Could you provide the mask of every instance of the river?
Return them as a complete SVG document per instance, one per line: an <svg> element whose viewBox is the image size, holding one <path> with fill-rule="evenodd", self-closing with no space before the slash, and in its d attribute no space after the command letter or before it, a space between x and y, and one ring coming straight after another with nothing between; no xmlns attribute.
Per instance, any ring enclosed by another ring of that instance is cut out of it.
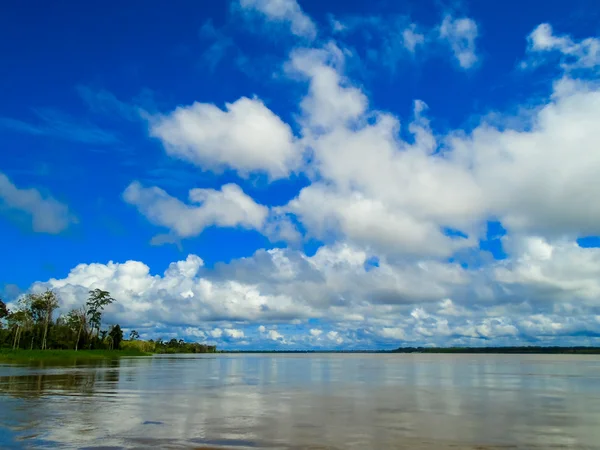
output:
<svg viewBox="0 0 600 450"><path fill-rule="evenodd" d="M0 365L0 448L164 449L219 448L234 449L506 449L600 449L600 358L596 356L566 355L328 354L221 354L143 357L104 361L82 361L63 366L50 364Z"/></svg>

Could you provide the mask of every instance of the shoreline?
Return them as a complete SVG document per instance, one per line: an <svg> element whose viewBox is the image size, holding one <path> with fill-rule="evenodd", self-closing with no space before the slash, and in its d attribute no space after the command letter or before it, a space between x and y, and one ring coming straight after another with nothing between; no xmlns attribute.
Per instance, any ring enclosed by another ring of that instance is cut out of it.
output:
<svg viewBox="0 0 600 450"><path fill-rule="evenodd" d="M417 348L408 347L391 350L221 350L211 354L337 354L422 354L501 354L524 355L543 354L566 355L600 355L600 347L472 347L450 348ZM125 357L147 357L162 353L146 352L136 349L114 350L104 350L100 349L90 350L50 350L0 349L0 363L39 361L53 361L103 359L113 359ZM173 355L180 354L191 354L183 352L183 353L163 353Z"/></svg>
<svg viewBox="0 0 600 450"><path fill-rule="evenodd" d="M414 353L433 354L564 354L587 355L600 354L600 347L587 347L583 346L571 347L561 347L557 346L545 347L538 347L534 346L524 347L516 347L438 347L434 348L420 347L403 347L391 350L222 350L217 353L230 354L340 354L410 354Z"/></svg>

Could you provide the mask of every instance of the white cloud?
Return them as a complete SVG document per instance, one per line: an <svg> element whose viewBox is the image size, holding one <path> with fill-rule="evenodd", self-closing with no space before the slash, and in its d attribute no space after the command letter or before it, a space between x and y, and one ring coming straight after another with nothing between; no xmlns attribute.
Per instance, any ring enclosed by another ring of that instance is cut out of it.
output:
<svg viewBox="0 0 600 450"><path fill-rule="evenodd" d="M412 144L398 139L400 124L395 116L377 111L368 112L366 96L357 88L349 85L339 72L343 69L343 55L336 46L329 45L320 50L294 52L288 66L308 76L310 80L309 90L301 103L304 113L303 144L312 150L311 172L316 179L283 209L298 216L310 235L325 239L329 236L390 253L449 255L461 248L475 245L475 240L451 238L444 233L444 228L463 228L468 230L481 219L486 207L481 191L469 169L440 154L433 154L438 145L424 114L426 105L418 100L415 104L415 117L407 129L415 137Z"/></svg>
<svg viewBox="0 0 600 450"><path fill-rule="evenodd" d="M197 328L191 327L187 327L183 332L183 334L189 337L191 337L202 340L206 337L206 333L203 331Z"/></svg>
<svg viewBox="0 0 600 450"><path fill-rule="evenodd" d="M599 153L595 149L600 137L597 124L600 119L600 92L594 83L564 78L556 82L552 96L547 102L516 116L508 115L493 119L484 118L470 133L458 132L439 137L434 135L425 116L426 104L416 101L414 119L405 127L415 140L410 142L399 139L400 121L391 114L368 109L366 98L359 88L349 85L340 73L343 69L344 57L337 47L328 44L324 49L294 52L289 65L309 77L311 86L301 104L304 111L302 144L312 150L309 174L314 181L281 210L297 215L309 235L325 240L344 240L382 254L449 256L462 249L476 247L485 229L485 221L492 217L499 218L508 231L552 237L564 235L573 237L600 234L600 210L595 199L600 190L600 179L595 175L600 169ZM328 82L322 92L312 86L324 73ZM468 238L450 237L447 229L461 230Z"/></svg>
<svg viewBox="0 0 600 450"><path fill-rule="evenodd" d="M507 229L521 233L555 236L561 235L580 236L600 234L600 205L594 200L600 191L600 179L595 175L600 168L600 154L597 150L597 143L600 139L600 130L597 125L600 119L600 91L592 85L567 79L556 82L552 99L521 119L529 124L527 130L513 129L502 124L498 127L484 122L469 135L449 140L453 151L451 157L458 164L471 168L472 176L482 195L490 215L498 216Z"/></svg>
<svg viewBox="0 0 600 450"><path fill-rule="evenodd" d="M222 337L223 335L223 330L219 328L214 328L216 329L211 330L208 334L212 337L217 339Z"/></svg>
<svg viewBox="0 0 600 450"><path fill-rule="evenodd" d="M139 182L133 182L128 186L123 195L125 201L137 207L140 212L151 222L156 225L168 228L172 234L182 238L199 235L205 228L214 225L222 227L241 227L260 230L263 226L268 216L268 208L256 203L235 184L229 184L222 186L221 190L207 189L193 189L189 191L189 199L192 205L186 204L168 194L163 190L157 187L144 188Z"/></svg>
<svg viewBox="0 0 600 450"><path fill-rule="evenodd" d="M564 299L568 295L572 301L577 301L593 306L600 306L600 248L581 248L575 242L562 239L552 242L539 237L506 238L508 248L512 256L509 262L498 267L494 273L497 280L513 291L515 295L522 295L523 289L533 298L542 301L554 301Z"/></svg>
<svg viewBox="0 0 600 450"><path fill-rule="evenodd" d="M0 211L5 210L10 214L12 210L31 219L31 225L34 231L44 233L56 234L66 229L72 223L76 222L75 218L69 211L68 206L60 202L49 196L44 196L37 190L33 188L20 188L13 184L7 176L0 172Z"/></svg>
<svg viewBox="0 0 600 450"><path fill-rule="evenodd" d="M476 22L469 18L455 18L448 14L442 22L439 28L439 36L441 40L446 41L452 50L460 66L464 69L468 69L474 66L478 59L476 52L476 41L478 34L478 28Z"/></svg>
<svg viewBox="0 0 600 450"><path fill-rule="evenodd" d="M289 74L298 74L308 78L310 82L308 95L303 98L300 105L307 121L306 125L319 130L326 130L336 126L346 124L360 117L365 111L367 104L367 98L360 90L352 86L340 74L338 70L343 62L344 57L342 52L335 44L331 43L322 49L304 49L294 51L286 67Z"/></svg>
<svg viewBox="0 0 600 450"><path fill-rule="evenodd" d="M283 335L278 332L279 331L273 330L269 330L267 334L267 336L270 340L277 341L281 341L283 342L285 340Z"/></svg>
<svg viewBox="0 0 600 450"><path fill-rule="evenodd" d="M313 40L317 34L316 26L309 16L305 14L296 0L240 0L240 5L243 9L256 11L264 15L267 20L286 23L290 25L290 29L292 33L298 36Z"/></svg>
<svg viewBox="0 0 600 450"><path fill-rule="evenodd" d="M292 345L297 341L309 345L371 345L376 338L388 343L477 344L481 339L517 343L522 339L568 336L583 332L600 334L600 323L596 318L600 313L600 249L581 249L572 243L560 242L551 243L528 237L509 247L512 257L511 262L497 262L478 271L468 271L449 263L422 262L415 264L390 264L384 261L367 271L364 266L365 254L347 247L324 248L311 257L290 250L260 251L252 257L221 266L218 271L205 269L199 257L191 255L185 260L174 263L161 275L151 275L149 267L139 262L78 265L64 279L55 279L33 286L34 291L52 287L61 298L61 311L84 304L90 289L99 288L109 290L117 302L107 308L105 323L118 323L155 337L171 333L203 339L207 336L222 343L244 339L255 344L265 339ZM309 318L319 318L329 330L310 328L307 342L272 325L296 323L300 327ZM254 323L267 321L271 325L258 327L259 336L244 331ZM363 339L355 334L363 329Z"/></svg>
<svg viewBox="0 0 600 450"><path fill-rule="evenodd" d="M332 341L336 344L342 344L344 340L343 337L341 337L338 331L329 331L326 336L331 341Z"/></svg>
<svg viewBox="0 0 600 450"><path fill-rule="evenodd" d="M237 170L239 174L246 176L254 172L264 172L274 179L285 177L300 164L302 158L295 145L291 128L263 104L260 100L243 97L232 103L227 103L225 111L212 104L194 102L191 106L180 106L169 114L150 117L150 135L161 140L168 154L191 162L204 169L215 170L230 168Z"/></svg>
<svg viewBox="0 0 600 450"><path fill-rule="evenodd" d="M383 328L382 328L379 334L384 338L388 339L392 339L400 341L402 341L406 340L406 335L403 329L401 328L395 328L385 327Z"/></svg>
<svg viewBox="0 0 600 450"><path fill-rule="evenodd" d="M245 337L245 335L243 331L238 329L226 329L222 332L227 336L234 339L241 339Z"/></svg>
<svg viewBox="0 0 600 450"><path fill-rule="evenodd" d="M531 55L541 55L554 52L560 54L562 67L567 70L578 69L588 69L595 68L600 65L600 39L596 38L589 38L583 39L577 42L567 35L555 35L551 25L546 22L537 26L528 37L528 52ZM525 62L525 67L532 64Z"/></svg>

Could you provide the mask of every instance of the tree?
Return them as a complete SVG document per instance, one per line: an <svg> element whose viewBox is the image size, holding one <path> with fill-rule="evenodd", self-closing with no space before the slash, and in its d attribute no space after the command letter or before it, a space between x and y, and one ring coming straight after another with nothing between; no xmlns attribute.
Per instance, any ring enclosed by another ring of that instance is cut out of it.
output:
<svg viewBox="0 0 600 450"><path fill-rule="evenodd" d="M68 314L66 320L67 325L72 331L77 333L77 337L75 341L74 348L76 352L78 349L79 342L84 331L87 333L87 321L86 310L83 308L71 310Z"/></svg>
<svg viewBox="0 0 600 450"><path fill-rule="evenodd" d="M9 316L10 312L7 307L3 300L0 297L0 329L2 326L2 320L3 320Z"/></svg>
<svg viewBox="0 0 600 450"><path fill-rule="evenodd" d="M130 340L135 340L139 338L139 334L136 330L132 330L130 333Z"/></svg>
<svg viewBox="0 0 600 450"><path fill-rule="evenodd" d="M116 300L111 297L109 292L99 289L89 291L89 299L86 304L87 309L86 314L89 319L89 322L91 326L91 335L96 330L97 335L100 331L102 319L102 312L104 307L114 302Z"/></svg>
<svg viewBox="0 0 600 450"><path fill-rule="evenodd" d="M118 349L120 348L120 344L123 339L123 333L121 328L118 324L110 328L109 336L110 336L112 340L112 344L114 349Z"/></svg>
<svg viewBox="0 0 600 450"><path fill-rule="evenodd" d="M26 306L24 299L19 302L19 307L17 310L10 313L7 318L9 329L14 330L13 346L13 350L20 347L20 339L23 331L32 328L33 321L30 310ZM31 346L33 346L33 336L32 338L32 342Z"/></svg>
<svg viewBox="0 0 600 450"><path fill-rule="evenodd" d="M40 295L40 301L43 308L44 326L44 332L42 342L42 350L46 349L47 344L47 340L48 328L52 320L52 315L55 310L59 307L59 303L57 295L52 290L48 290Z"/></svg>
<svg viewBox="0 0 600 450"><path fill-rule="evenodd" d="M41 349L45 349L47 346L48 329L52 320L52 315L59 305L58 298L52 290L47 290L41 294L35 294L31 293L27 295L20 300L21 308L28 310L30 319L37 327L32 326L33 333L31 343L31 348L33 348L33 342L36 335L40 335L34 331L42 329L43 330L42 334Z"/></svg>

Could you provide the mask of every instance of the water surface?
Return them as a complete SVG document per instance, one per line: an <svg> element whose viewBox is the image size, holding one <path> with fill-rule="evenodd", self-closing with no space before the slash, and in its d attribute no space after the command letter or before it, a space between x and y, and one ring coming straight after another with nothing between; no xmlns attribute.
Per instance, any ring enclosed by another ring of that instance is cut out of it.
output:
<svg viewBox="0 0 600 450"><path fill-rule="evenodd" d="M191 355L80 362L66 366L37 364L25 366L0 365L0 448L179 449L202 448L253 449L482 449L508 448L529 449L600 449L600 360L599 356L565 355L437 355L433 354L313 355Z"/></svg>

